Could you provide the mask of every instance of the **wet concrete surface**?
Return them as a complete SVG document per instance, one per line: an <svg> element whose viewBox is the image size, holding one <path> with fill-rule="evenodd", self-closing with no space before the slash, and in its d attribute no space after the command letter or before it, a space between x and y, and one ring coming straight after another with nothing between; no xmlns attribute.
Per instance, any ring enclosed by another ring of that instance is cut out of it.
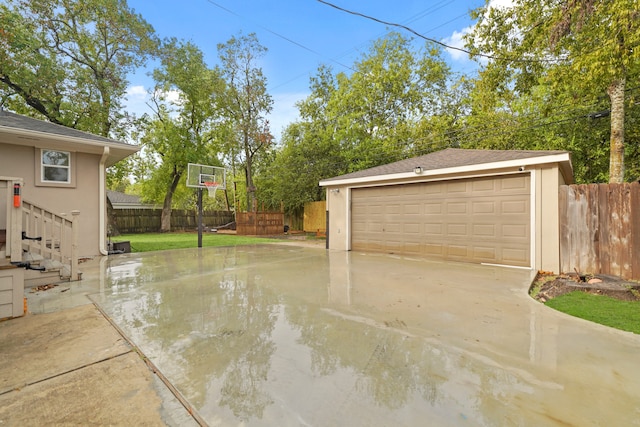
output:
<svg viewBox="0 0 640 427"><path fill-rule="evenodd" d="M531 300L526 293L534 274L528 270L445 262L280 245L193 249L113 256L100 262L91 275L85 272L84 291L108 315L173 384L209 425L284 426L289 425L409 426L426 425L451 426L549 426L640 425L640 372L637 368L640 337L564 315ZM53 304L44 297L29 302L41 308Z"/></svg>
<svg viewBox="0 0 640 427"><path fill-rule="evenodd" d="M0 426L71 425L196 425L195 421L164 385L94 306L86 303L82 306L41 315L31 315L0 323Z"/></svg>

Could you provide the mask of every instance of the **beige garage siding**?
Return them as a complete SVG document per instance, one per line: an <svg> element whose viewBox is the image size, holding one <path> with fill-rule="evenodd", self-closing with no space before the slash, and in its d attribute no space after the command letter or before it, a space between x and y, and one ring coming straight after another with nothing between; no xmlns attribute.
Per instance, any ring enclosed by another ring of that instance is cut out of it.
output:
<svg viewBox="0 0 640 427"><path fill-rule="evenodd" d="M530 267L530 174L520 174L501 177L480 178L352 189L352 250L377 251L435 257L451 260L491 263Z"/></svg>

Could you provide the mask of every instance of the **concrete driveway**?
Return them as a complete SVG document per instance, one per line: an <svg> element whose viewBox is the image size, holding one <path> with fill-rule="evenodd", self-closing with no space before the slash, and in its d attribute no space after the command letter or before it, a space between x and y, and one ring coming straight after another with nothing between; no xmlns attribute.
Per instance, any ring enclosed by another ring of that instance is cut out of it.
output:
<svg viewBox="0 0 640 427"><path fill-rule="evenodd" d="M526 293L533 276L529 270L421 260L383 255L336 252L296 246L268 245L247 247L195 249L121 255L105 259L95 271L85 272L84 289L96 289L91 298L159 369L209 425L286 426L312 425L317 426L545 426L640 425L640 337L567 316L531 300Z"/></svg>

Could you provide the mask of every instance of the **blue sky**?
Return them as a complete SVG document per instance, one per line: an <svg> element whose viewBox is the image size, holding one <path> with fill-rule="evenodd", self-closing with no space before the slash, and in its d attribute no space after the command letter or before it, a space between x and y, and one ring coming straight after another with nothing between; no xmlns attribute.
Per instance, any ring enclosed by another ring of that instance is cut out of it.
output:
<svg viewBox="0 0 640 427"><path fill-rule="evenodd" d="M390 30L385 25L343 12L314 0L180 0L128 0L129 6L142 15L153 27L160 37L172 37L193 42L204 52L207 64L212 67L218 63L217 44L227 42L233 35L256 33L260 43L268 49L260 64L268 82L268 89L274 100L274 107L270 119L272 131L278 140L283 128L298 117L294 103L309 95L309 78L316 74L319 64L331 65L335 71L350 71L341 64L350 66L367 51L371 43ZM460 47L459 36L472 25L469 10L484 5L484 0L436 0L430 1L390 0L328 0L333 4L387 21L405 25L426 36ZM154 84L146 74L149 70L141 70L130 78L128 109L138 114L148 111L145 105L145 92ZM445 57L453 69L462 72L473 72L475 64L456 52L447 52ZM406 36L411 35L395 28Z"/></svg>

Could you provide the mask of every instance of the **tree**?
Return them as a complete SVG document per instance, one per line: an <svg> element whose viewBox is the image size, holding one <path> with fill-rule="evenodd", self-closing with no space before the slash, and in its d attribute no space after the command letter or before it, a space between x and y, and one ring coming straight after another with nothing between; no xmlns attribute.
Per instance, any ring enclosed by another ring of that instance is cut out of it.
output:
<svg viewBox="0 0 640 427"><path fill-rule="evenodd" d="M225 114L227 121L229 139L226 149L227 155L231 160L233 171L238 163L244 170L246 183L247 201L247 210L252 212L255 208L254 162L259 154L273 143L273 137L270 133L269 125L266 115L271 111L273 102L272 97L267 93L266 79L257 64L259 60L266 52L266 48L260 45L256 36L253 32L247 36L233 37L226 43L218 45L219 56L222 64L222 73L228 85L226 100Z"/></svg>
<svg viewBox="0 0 640 427"><path fill-rule="evenodd" d="M101 135L108 136L121 125L125 115L121 111L127 83L126 75L156 52L157 44L153 29L143 18L128 7L125 0L6 0L0 7L0 93L2 105L20 113L45 118L51 122Z"/></svg>
<svg viewBox="0 0 640 427"><path fill-rule="evenodd" d="M640 11L635 0L596 1L592 0L567 0L560 3L554 0L516 0L510 8L480 8L473 13L478 20L475 30L468 38L468 43L476 53L489 53L493 57L485 67L483 77L495 79L494 86L503 88L505 92L512 90L517 97L523 95L540 85L547 86L552 99L558 96L583 100L588 98L584 96L590 94L590 102L605 94L610 98L609 182L623 182L625 177L625 153L624 134L626 81L636 80L640 72L640 54L637 47L640 43ZM512 73L516 76L512 81L507 76Z"/></svg>
<svg viewBox="0 0 640 427"><path fill-rule="evenodd" d="M420 128L420 123L424 126L435 116L443 114L443 101L446 97L450 70L442 59L438 50L427 45L421 50L414 52L409 40L396 33L390 33L385 37L374 42L369 50L354 66L355 72L348 76L342 72L336 76L336 87L327 106L327 113L337 124L333 137L340 143L341 149L346 151L349 171L354 171L401 159L421 151L432 151Z"/></svg>
<svg viewBox="0 0 640 427"><path fill-rule="evenodd" d="M225 84L218 69L209 69L205 63L201 51L193 44L170 40L163 48L161 67L152 72L157 84L153 93L155 105L155 115L149 124L142 139L147 155L158 159L158 164L143 189L146 194L156 198L162 195L163 205L161 220L161 232L170 231L170 220L173 197L186 171L188 163L219 164L217 157L219 147L216 143L216 128L220 122L220 103L225 91Z"/></svg>
<svg viewBox="0 0 640 427"><path fill-rule="evenodd" d="M339 149L333 145L331 139L321 137L321 133L314 133L313 124L307 123L293 123L287 127L284 133L282 146L275 154L269 163L265 165L265 172L255 178L260 184L259 198L264 201L272 208L279 209L282 202L287 213L292 213L301 209L306 202L321 200L324 198L324 190L318 186L318 182L323 178L340 174L343 169L344 160Z"/></svg>
<svg viewBox="0 0 640 427"><path fill-rule="evenodd" d="M411 41L396 33L391 33L384 38L375 41L367 52L354 65L352 74L339 73L334 75L330 68L322 66L311 80L311 95L298 104L301 122L290 125L284 133L284 145L278 152L269 172L271 190L269 194L273 204L278 200L284 201L286 210L298 210L306 201L321 200L324 194L318 187L318 180L387 163L457 144L454 131L466 113L464 105L469 83L463 79L456 80L440 56L440 52L427 45L417 51L412 47Z"/></svg>

